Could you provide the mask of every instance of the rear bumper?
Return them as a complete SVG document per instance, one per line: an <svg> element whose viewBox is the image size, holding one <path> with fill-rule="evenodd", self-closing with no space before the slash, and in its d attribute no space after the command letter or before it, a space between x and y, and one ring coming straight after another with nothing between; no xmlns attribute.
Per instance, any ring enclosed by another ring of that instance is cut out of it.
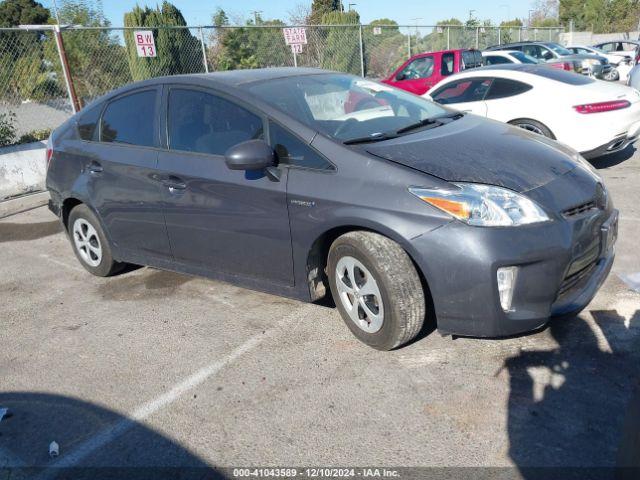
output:
<svg viewBox="0 0 640 480"><path fill-rule="evenodd" d="M572 226L569 222L555 221L535 226L506 229L470 227L459 222L454 222L415 239L412 244L416 250L415 259L425 275L432 295L439 331L444 334L479 337L501 337L535 330L545 325L551 317L581 310L591 301L608 275L614 259L614 250L610 244L604 251L599 233L608 220L617 216L616 210L584 216ZM516 266L518 270L511 311L505 312L500 305L496 276L499 267Z"/></svg>
<svg viewBox="0 0 640 480"><path fill-rule="evenodd" d="M636 141L640 135L640 121L631 126L627 132L617 136L602 145L599 146L594 149L583 152L580 153L584 158L589 159L595 158L617 152L623 150Z"/></svg>

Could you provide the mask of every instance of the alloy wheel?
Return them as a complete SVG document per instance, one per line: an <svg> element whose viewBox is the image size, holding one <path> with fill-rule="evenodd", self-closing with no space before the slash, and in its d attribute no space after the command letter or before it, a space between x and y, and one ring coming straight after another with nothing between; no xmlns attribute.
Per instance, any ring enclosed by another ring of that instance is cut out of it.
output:
<svg viewBox="0 0 640 480"><path fill-rule="evenodd" d="M368 333L375 333L381 329L384 321L384 311L381 293L376 280L367 268L358 260L349 256L343 256L338 262L336 268L336 284L340 300L350 318L359 328Z"/></svg>
<svg viewBox="0 0 640 480"><path fill-rule="evenodd" d="M79 218L75 221L72 229L74 244L80 256L86 263L92 267L97 267L100 263L102 259L102 248L99 237L95 228L86 220L82 218Z"/></svg>

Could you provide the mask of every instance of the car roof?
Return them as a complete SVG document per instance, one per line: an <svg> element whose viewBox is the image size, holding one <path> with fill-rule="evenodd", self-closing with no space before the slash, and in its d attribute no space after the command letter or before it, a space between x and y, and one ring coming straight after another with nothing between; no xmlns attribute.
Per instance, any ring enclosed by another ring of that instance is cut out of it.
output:
<svg viewBox="0 0 640 480"><path fill-rule="evenodd" d="M514 53L519 53L519 51L517 50L493 50L491 51L483 51L482 53L483 57L485 54L498 55L504 55Z"/></svg>
<svg viewBox="0 0 640 480"><path fill-rule="evenodd" d="M550 44L555 44L555 42L535 41L521 41L519 42L514 42L495 45L489 47L485 50L492 50L490 49L500 50L504 50L509 49L507 48L511 46L530 45L544 45L546 46Z"/></svg>
<svg viewBox="0 0 640 480"><path fill-rule="evenodd" d="M601 42L595 45L602 45L612 43L628 43L638 45L640 45L640 41L636 40L626 39L620 39L616 40L612 40Z"/></svg>

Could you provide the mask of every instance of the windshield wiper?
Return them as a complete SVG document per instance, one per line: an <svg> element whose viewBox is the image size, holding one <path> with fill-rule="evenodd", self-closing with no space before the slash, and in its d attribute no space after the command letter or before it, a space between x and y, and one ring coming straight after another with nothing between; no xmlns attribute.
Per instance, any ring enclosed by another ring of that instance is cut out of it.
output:
<svg viewBox="0 0 640 480"><path fill-rule="evenodd" d="M360 144L364 143L368 143L386 140L392 139L398 137L397 133L378 133L363 137L358 137L350 139L343 141L343 144L348 145Z"/></svg>
<svg viewBox="0 0 640 480"><path fill-rule="evenodd" d="M433 118L427 118L420 121L402 128L396 131L396 134L400 135L416 129L431 125L436 126L441 126L443 123L439 119Z"/></svg>

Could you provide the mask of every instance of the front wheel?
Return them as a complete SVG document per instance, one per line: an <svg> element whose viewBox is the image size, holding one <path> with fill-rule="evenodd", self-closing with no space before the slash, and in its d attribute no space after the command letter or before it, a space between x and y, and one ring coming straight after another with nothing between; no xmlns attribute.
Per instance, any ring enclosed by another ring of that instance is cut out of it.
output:
<svg viewBox="0 0 640 480"><path fill-rule="evenodd" d="M367 345L380 350L390 350L411 341L422 328L425 318L425 295L420 278L409 256L398 244L383 236L372 232L354 231L343 235L336 239L330 248L327 272L334 301L344 321L355 336Z"/></svg>
<svg viewBox="0 0 640 480"><path fill-rule="evenodd" d="M94 275L104 277L113 275L123 268L124 264L114 261L109 244L98 219L94 213L85 205L81 204L73 208L69 215L68 224L68 232L75 253L82 266L88 271Z"/></svg>

